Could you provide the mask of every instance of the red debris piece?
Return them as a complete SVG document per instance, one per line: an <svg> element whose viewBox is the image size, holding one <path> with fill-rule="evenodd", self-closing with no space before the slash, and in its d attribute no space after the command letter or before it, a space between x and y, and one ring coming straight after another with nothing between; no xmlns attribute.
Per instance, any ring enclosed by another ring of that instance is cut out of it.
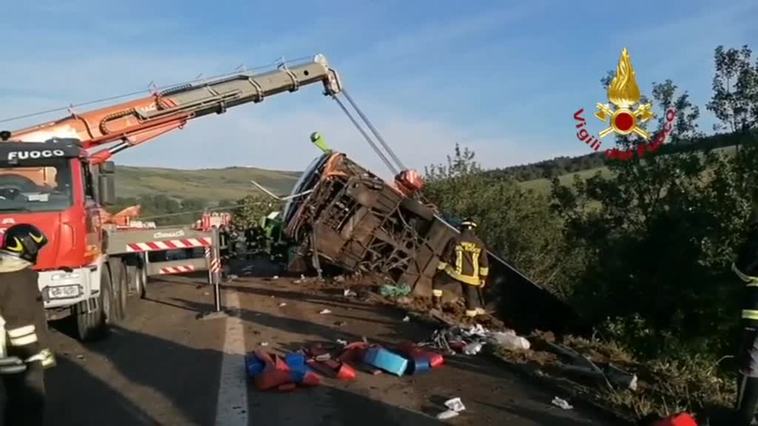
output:
<svg viewBox="0 0 758 426"><path fill-rule="evenodd" d="M698 426L696 421L690 414L686 413L680 413L657 421L651 426Z"/></svg>

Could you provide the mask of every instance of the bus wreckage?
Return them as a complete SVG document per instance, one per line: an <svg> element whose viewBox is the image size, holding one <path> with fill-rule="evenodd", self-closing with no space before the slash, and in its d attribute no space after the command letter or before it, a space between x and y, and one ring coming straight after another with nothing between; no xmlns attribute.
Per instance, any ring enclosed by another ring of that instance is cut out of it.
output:
<svg viewBox="0 0 758 426"><path fill-rule="evenodd" d="M371 272L386 275L395 282L410 286L414 296L430 297L432 281L444 247L459 230L444 219L434 206L424 204L412 195L400 174L392 185L351 160L343 153L327 150L324 154L314 160L300 177L286 203L282 216L285 235L298 245L296 258L301 261L290 263L311 264L318 272L325 263L352 272ZM535 283L494 253L489 252L490 270L487 287L497 293L504 318L514 328L521 331L539 329L556 331L576 331L581 327L579 319L570 307L544 288ZM450 291L460 293L459 289L451 287Z"/></svg>

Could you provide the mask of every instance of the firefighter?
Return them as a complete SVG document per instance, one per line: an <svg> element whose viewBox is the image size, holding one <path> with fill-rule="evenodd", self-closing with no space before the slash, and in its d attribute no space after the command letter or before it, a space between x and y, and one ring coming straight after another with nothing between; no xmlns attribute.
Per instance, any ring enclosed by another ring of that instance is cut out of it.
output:
<svg viewBox="0 0 758 426"><path fill-rule="evenodd" d="M755 192L753 204L753 215L747 240L743 244L738 253L738 257L731 268L745 285L741 315L741 322L743 329L742 343L737 357L738 367L738 391L736 405L738 425L750 425L758 407L758 191Z"/></svg>
<svg viewBox="0 0 758 426"><path fill-rule="evenodd" d="M488 272L488 265L487 252L485 246L475 234L474 229L477 225L473 219L465 219L459 227L460 233L449 242L438 265L438 270L433 283L433 293L435 306L440 308L443 292L441 286L451 282L460 283L466 304L466 316L473 317L485 314L481 301L480 289L484 286Z"/></svg>
<svg viewBox="0 0 758 426"><path fill-rule="evenodd" d="M4 390L3 415L5 425L43 425L44 400L45 398L44 370L55 365L54 355L46 346L45 335L47 328L43 302L37 285L37 273L30 268L36 263L38 251L47 243L46 237L35 227L31 225L21 224L10 227L0 237L0 373Z"/></svg>

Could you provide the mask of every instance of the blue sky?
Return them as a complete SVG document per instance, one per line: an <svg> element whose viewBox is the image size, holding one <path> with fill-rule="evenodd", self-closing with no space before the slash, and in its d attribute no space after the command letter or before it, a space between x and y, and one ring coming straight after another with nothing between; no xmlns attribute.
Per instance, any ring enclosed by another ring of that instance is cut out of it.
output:
<svg viewBox="0 0 758 426"><path fill-rule="evenodd" d="M642 91L649 94L651 83L669 78L690 94L702 110L701 128L709 131L714 120L704 107L711 94L714 49L719 43L734 48L746 43L758 51L758 4L755 0L610 2L590 1L362 1L306 2L295 0L274 2L242 1L57 1L3 2L3 64L0 68L0 118L147 88L150 81L162 85L232 70L240 65L265 65L281 57L292 59L323 52L343 77L345 85L407 165L418 168L444 160L456 141L477 151L479 161L489 168L517 164L565 155L580 155L589 150L573 136L573 114L581 105L588 109L605 98L598 79L615 66L622 47L629 48ZM118 161L123 164L189 168L243 166L301 170L316 153L307 140L314 129L323 132L332 146L379 170L382 165L334 103L315 86L192 122L183 130L120 154ZM35 122L30 120L0 124L13 130Z"/></svg>

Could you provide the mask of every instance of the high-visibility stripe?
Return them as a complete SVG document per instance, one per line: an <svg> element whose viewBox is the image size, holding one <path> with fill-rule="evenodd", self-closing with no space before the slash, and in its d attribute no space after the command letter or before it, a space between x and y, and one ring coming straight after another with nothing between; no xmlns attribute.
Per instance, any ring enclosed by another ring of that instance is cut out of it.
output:
<svg viewBox="0 0 758 426"><path fill-rule="evenodd" d="M479 274L483 276L487 276L489 271L488 267L480 267L479 270Z"/></svg>
<svg viewBox="0 0 758 426"><path fill-rule="evenodd" d="M451 267L449 266L444 270L448 275L457 280L473 286L481 286L482 284L480 278L477 276L472 276L459 273Z"/></svg>
<svg viewBox="0 0 758 426"><path fill-rule="evenodd" d="M13 346L23 346L31 344L37 342L38 340L36 333L32 333L22 337L14 338L9 338L9 343Z"/></svg>
<svg viewBox="0 0 758 426"><path fill-rule="evenodd" d="M432 289L433 296L438 297L442 297L443 293L443 290L435 289L433 291Z"/></svg>
<svg viewBox="0 0 758 426"><path fill-rule="evenodd" d="M22 337L31 334L35 333L36 329L34 325L28 325L16 328L7 330L9 337L14 338Z"/></svg>
<svg viewBox="0 0 758 426"><path fill-rule="evenodd" d="M750 276L746 274L745 274L738 269L734 263L732 265L732 270L739 278L745 282L747 286L758 286L758 277Z"/></svg>
<svg viewBox="0 0 758 426"><path fill-rule="evenodd" d="M56 364L55 359L53 352L48 349L44 349L36 354L30 357L25 360L26 363L36 362L40 362L43 367L46 368L54 366Z"/></svg>
<svg viewBox="0 0 758 426"><path fill-rule="evenodd" d="M18 365L0 366L0 374L16 374L24 372L26 370L26 366L25 364L22 364Z"/></svg>
<svg viewBox="0 0 758 426"><path fill-rule="evenodd" d="M438 266L437 267L438 270L444 270L447 266L448 264L445 262L439 262Z"/></svg>
<svg viewBox="0 0 758 426"><path fill-rule="evenodd" d="M745 319L758 320L758 310L743 309L742 312L742 318Z"/></svg>

